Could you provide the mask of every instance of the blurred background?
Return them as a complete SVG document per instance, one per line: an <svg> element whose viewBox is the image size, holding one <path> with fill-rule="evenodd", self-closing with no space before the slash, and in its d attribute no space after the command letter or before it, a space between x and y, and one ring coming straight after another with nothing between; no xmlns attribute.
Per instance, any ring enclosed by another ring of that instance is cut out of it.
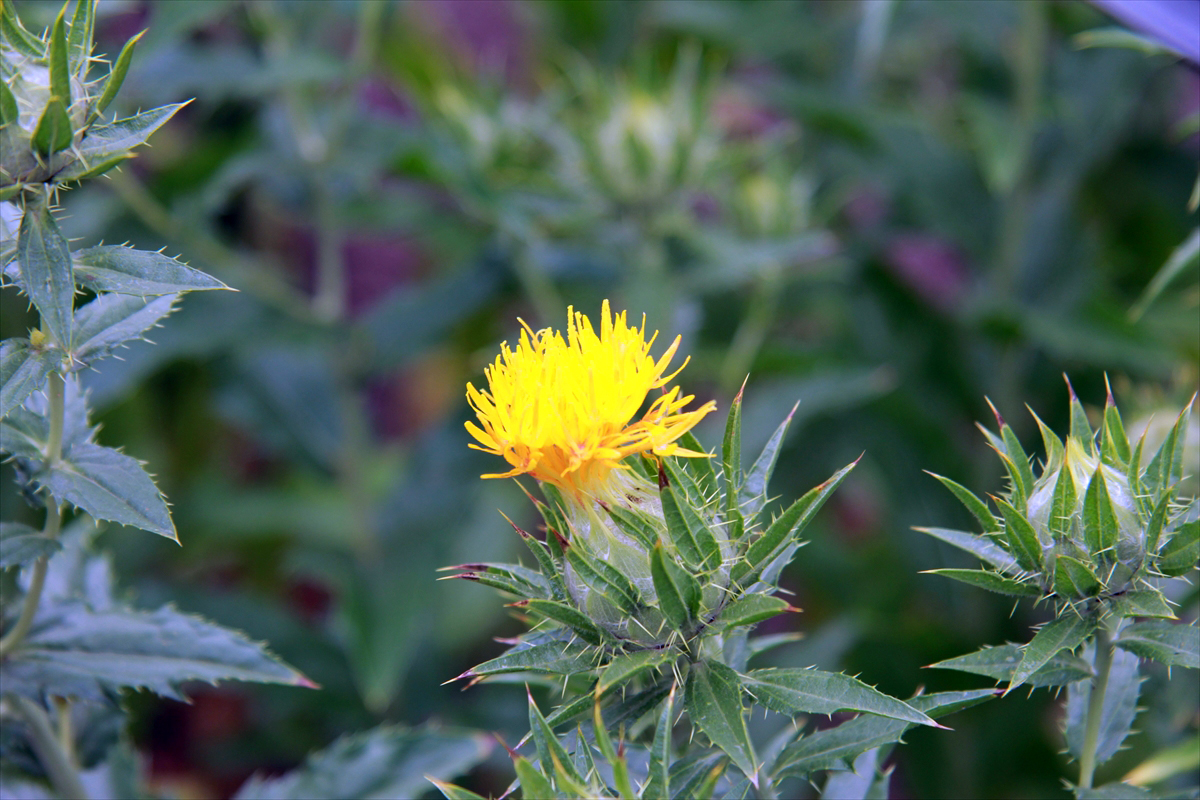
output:
<svg viewBox="0 0 1200 800"><path fill-rule="evenodd" d="M237 684L196 688L192 706L135 694L125 703L158 787L185 797L228 797L252 772L280 773L339 736L386 720L480 727L514 744L527 729L526 698L511 684L441 685L504 647L493 640L524 629L490 588L437 580L439 566L518 558L522 547L499 513L533 529L532 507L512 481L480 481L499 464L467 448L465 391L519 325L562 327L568 303L593 316L604 298L662 332L656 353L678 333L692 359L679 383L722 409L697 435L714 447L730 400L746 376L745 445L753 453L797 400L801 402L771 492L790 500L865 451L862 463L822 513L784 581L806 613L781 620L805 638L771 654L772 664L846 670L894 695L986 686L984 679L920 667L989 644L1023 640L1049 613L919 572L966 562L912 525L971 528L974 522L925 468L987 493L1002 490L1001 466L974 423L994 424L987 396L1034 453L1041 447L1027 404L1053 428L1066 431L1066 373L1089 411L1103 406L1106 373L1133 437L1169 425L1200 384L1200 279L1188 263L1160 293L1146 290L1198 223L1188 205L1200 159L1200 73L1173 56L1103 45L1110 18L1079 0L864 0L860 2L550 0L319 2L276 0L102 0L97 31L101 52L115 54L128 36L148 28L118 102L122 114L195 97L128 166L65 197L67 236L177 253L240 291L194 294L152 339L86 376L107 443L148 462L170 500L183 545L110 528L103 536L123 585L144 606L168 602L246 631L324 687L319 691ZM1068 798L1055 699L1043 690L986 704L947 719L955 731L916 730L893 756L895 797ZM1154 673L1139 736L1099 776L1110 781L1196 725L1200 686ZM479 792L501 793L512 778L508 758L501 751L461 782ZM0 333L22 335L32 319L16 293L3 293ZM16 7L30 29L49 23L60 4L25 0ZM0 478L6 516L23 513L10 476ZM1195 590L1175 598L1191 616L1200 604ZM1193 424L1188 471L1200 472Z"/></svg>

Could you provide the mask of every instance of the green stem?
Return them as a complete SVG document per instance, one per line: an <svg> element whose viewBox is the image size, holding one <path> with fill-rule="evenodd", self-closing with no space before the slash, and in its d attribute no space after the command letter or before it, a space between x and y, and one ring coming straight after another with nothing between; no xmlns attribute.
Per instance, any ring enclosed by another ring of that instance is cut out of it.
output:
<svg viewBox="0 0 1200 800"><path fill-rule="evenodd" d="M25 596L21 612L16 623L0 640L0 659L17 648L28 634L39 604L45 581L48 565L48 557L42 556L34 563L29 588ZM61 459L64 424L65 379L62 373L53 372L48 380L48 416L49 430L45 455L45 468L51 467ZM47 497L46 514L43 536L56 540L61 529L62 517L62 507Z"/></svg>
<svg viewBox="0 0 1200 800"><path fill-rule="evenodd" d="M1104 703L1113 657L1113 648L1112 639L1107 628L1102 625L1097 629L1095 643L1095 675L1093 679L1088 704L1085 734L1080 762L1079 788L1092 788Z"/></svg>
<svg viewBox="0 0 1200 800"><path fill-rule="evenodd" d="M755 358L766 339L775 318L783 281L783 269L777 262L766 265L756 280L746 313L736 332L723 363L720 375L720 385L726 392L733 393L749 372Z"/></svg>
<svg viewBox="0 0 1200 800"><path fill-rule="evenodd" d="M76 772L53 730L48 716L42 707L22 696L10 695L8 699L27 724L30 736L30 742L56 793L65 800L87 800L88 796Z"/></svg>
<svg viewBox="0 0 1200 800"><path fill-rule="evenodd" d="M53 696L53 700L57 716L57 741L68 762L74 769L78 766L75 754L74 732L71 717L72 699L67 697Z"/></svg>

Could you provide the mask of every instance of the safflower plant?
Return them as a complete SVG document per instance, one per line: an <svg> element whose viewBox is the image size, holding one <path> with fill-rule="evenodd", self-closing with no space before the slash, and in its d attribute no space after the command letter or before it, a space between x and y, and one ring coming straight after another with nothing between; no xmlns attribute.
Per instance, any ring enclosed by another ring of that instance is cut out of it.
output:
<svg viewBox="0 0 1200 800"><path fill-rule="evenodd" d="M116 588L108 558L90 545L103 523L136 528L179 541L167 503L140 461L98 441L79 374L131 341L140 339L173 311L181 292L229 288L215 278L160 253L106 245L74 250L56 223L56 200L71 185L116 167L182 106L178 103L114 121L104 116L130 65L136 36L124 48L110 70L92 75L103 61L92 53L96 0L78 0L69 18L66 4L44 35L34 35L22 25L10 1L0 5L0 151L0 271L3 287L23 293L40 316L40 326L0 344L0 452L12 463L20 493L42 519L40 530L17 521L0 522L0 561L4 590L0 616L0 760L4 795L45 796L42 784L59 797L141 796L139 765L123 736L122 690L143 689L178 699L185 681L241 680L312 686L306 678L242 634L168 606L149 611L136 608Z"/></svg>
<svg viewBox="0 0 1200 800"><path fill-rule="evenodd" d="M934 717L993 697L993 690L950 692L898 700L846 674L799 668L753 668L752 659L794 635L752 635L757 622L798 610L777 593L780 573L801 547L801 532L857 462L848 465L771 518L766 490L791 416L783 421L749 469L742 469L740 416L742 393L731 404L720 455L709 455L690 430L716 407L711 401L689 409L695 398L672 384L686 363L670 371L681 340L677 337L657 359L650 352L655 338L603 304L598 326L570 308L566 332L524 328L515 347L505 346L486 371L487 389L466 388L479 422L465 423L477 449L503 457L511 469L484 478L534 477L543 499L530 496L544 520L545 541L513 524L537 565L483 563L458 565L451 577L487 584L517 598L512 604L531 627L502 654L469 670L454 680L543 682L563 688L562 701L545 714L529 696L530 735L511 753L523 797L776 797L780 782L829 770L849 770L860 755L896 743L911 725L939 726ZM802 736L803 724L790 724L772 743L753 743L746 721L756 705L792 717L848 711L861 715L832 728ZM459 786L437 784L450 799L476 796ZM868 780L887 782L872 770Z"/></svg>
<svg viewBox="0 0 1200 800"><path fill-rule="evenodd" d="M1133 729L1147 660L1190 670L1200 668L1200 630L1195 621L1179 623L1169 600L1171 586L1195 570L1200 560L1200 511L1196 500L1178 497L1178 484L1189 467L1184 460L1185 437L1195 398L1181 411L1157 450L1151 453L1144 435L1134 446L1128 439L1112 393L1108 392L1099 430L1093 430L1083 407L1069 383L1071 428L1063 441L1034 414L1046 452L1038 474L1014 432L994 408L999 434L980 427L1008 471L1009 488L989 504L952 479L934 474L972 513L984 531L980 534L941 528L918 529L978 557L987 566L982 569L935 569L930 571L987 590L1047 604L1055 614L1026 643L991 646L931 666L987 676L1006 683L1005 694L1019 687L1067 687L1064 730L1068 753L1078 762L1078 779L1071 785L1078 798L1195 796L1197 789L1158 795L1143 787L1119 781L1096 787L1096 769L1116 753Z"/></svg>

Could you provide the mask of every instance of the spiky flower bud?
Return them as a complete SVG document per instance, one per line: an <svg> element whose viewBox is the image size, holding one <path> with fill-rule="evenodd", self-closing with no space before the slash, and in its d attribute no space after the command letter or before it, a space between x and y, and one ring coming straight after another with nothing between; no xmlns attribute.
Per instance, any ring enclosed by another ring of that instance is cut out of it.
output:
<svg viewBox="0 0 1200 800"><path fill-rule="evenodd" d="M69 21L65 4L51 26L39 37L24 28L10 3L0 4L0 73L4 79L0 89L0 201L14 197L27 187L75 181L103 173L131 156L131 151L175 113L181 105L168 106L107 125L102 116L120 88L130 65L133 49L141 33L128 41L107 74L91 78L91 66L101 60L92 56L95 0L79 0Z"/></svg>

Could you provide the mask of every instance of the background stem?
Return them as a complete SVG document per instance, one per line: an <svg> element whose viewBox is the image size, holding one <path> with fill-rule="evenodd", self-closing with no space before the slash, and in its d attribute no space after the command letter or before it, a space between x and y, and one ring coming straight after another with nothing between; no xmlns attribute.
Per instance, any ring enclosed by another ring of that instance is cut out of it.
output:
<svg viewBox="0 0 1200 800"><path fill-rule="evenodd" d="M86 800L88 796L76 772L62 748L52 728L49 718L44 709L27 698L16 695L10 695L9 700L28 725L30 742L52 785L59 796L67 800Z"/></svg>

